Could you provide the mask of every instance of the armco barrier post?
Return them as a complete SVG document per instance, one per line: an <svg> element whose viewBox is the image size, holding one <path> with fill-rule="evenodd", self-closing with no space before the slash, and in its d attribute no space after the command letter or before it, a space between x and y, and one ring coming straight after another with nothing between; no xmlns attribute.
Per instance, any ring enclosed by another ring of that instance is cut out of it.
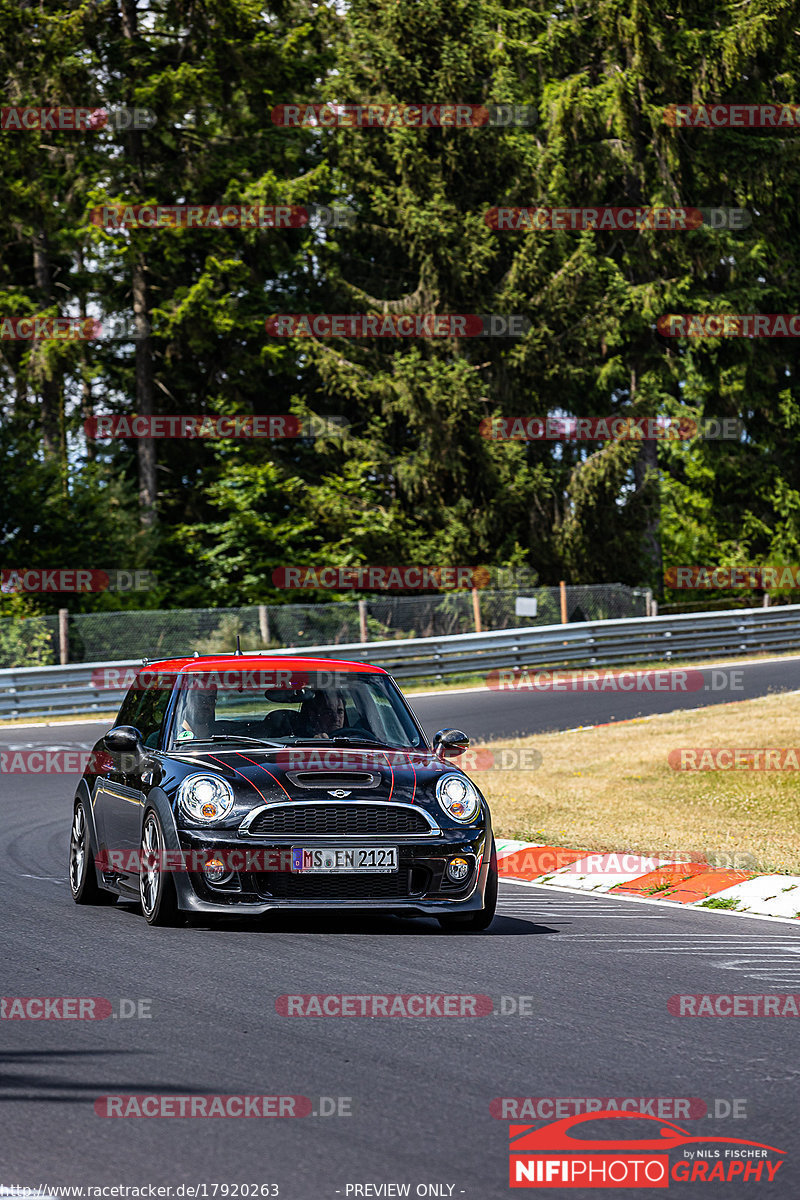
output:
<svg viewBox="0 0 800 1200"><path fill-rule="evenodd" d="M258 610L259 628L262 641L266 647L269 642L269 619L267 606L263 605L259 605Z"/></svg>
<svg viewBox="0 0 800 1200"><path fill-rule="evenodd" d="M475 632L480 633L482 632L481 614L480 606L479 593L477 587L473 586L472 591L472 600Z"/></svg>
<svg viewBox="0 0 800 1200"><path fill-rule="evenodd" d="M61 608L58 612L59 644L59 657L61 665L66 665L69 661L68 619L68 609Z"/></svg>

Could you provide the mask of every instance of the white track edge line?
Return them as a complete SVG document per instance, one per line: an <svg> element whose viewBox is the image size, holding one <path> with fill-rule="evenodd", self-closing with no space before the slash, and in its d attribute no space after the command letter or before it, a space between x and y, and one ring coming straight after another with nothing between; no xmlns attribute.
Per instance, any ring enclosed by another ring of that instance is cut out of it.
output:
<svg viewBox="0 0 800 1200"><path fill-rule="evenodd" d="M590 899L616 900L625 903L636 903L668 908L685 912L696 912L753 919L788 924L800 932L800 919L775 916L727 909L699 908L693 904L685 905L676 901L652 899L644 897L602 894L587 892L582 889L523 880L517 880L507 876L502 876L503 882L513 883L525 887L538 887L554 893L566 893Z"/></svg>

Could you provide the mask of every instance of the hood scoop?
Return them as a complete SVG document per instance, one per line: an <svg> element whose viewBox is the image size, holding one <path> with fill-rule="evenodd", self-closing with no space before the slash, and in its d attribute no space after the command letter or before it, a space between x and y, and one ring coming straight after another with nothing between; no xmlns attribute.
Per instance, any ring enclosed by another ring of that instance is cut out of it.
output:
<svg viewBox="0 0 800 1200"><path fill-rule="evenodd" d="M382 778L378 772L358 771L303 770L299 771L286 772L286 777L291 783L300 788L321 789L339 788L348 789L373 789L379 786Z"/></svg>

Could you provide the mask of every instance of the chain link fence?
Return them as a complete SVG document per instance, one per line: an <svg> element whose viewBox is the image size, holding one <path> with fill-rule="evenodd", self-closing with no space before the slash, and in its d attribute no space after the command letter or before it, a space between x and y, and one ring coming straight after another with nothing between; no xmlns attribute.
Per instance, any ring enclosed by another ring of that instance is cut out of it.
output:
<svg viewBox="0 0 800 1200"><path fill-rule="evenodd" d="M237 634L245 651L447 635L560 623L562 616L560 588L541 587L518 590L459 592L421 596L374 595L357 600L312 604L178 610L148 610L69 614L65 620L66 662L94 662L227 652L235 650ZM0 618L0 668L57 664L62 660L58 615L20 619ZM618 584L566 587L566 615L569 622L592 621L648 615L648 592ZM517 600L536 601L536 615L518 615Z"/></svg>

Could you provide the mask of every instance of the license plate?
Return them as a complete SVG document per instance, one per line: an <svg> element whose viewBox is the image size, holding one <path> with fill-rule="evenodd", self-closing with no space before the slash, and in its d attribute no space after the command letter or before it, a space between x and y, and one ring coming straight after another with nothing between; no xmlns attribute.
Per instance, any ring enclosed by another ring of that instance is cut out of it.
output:
<svg viewBox="0 0 800 1200"><path fill-rule="evenodd" d="M398 871L398 853L396 847L361 847L346 846L333 848L292 848L292 873L390 873Z"/></svg>

